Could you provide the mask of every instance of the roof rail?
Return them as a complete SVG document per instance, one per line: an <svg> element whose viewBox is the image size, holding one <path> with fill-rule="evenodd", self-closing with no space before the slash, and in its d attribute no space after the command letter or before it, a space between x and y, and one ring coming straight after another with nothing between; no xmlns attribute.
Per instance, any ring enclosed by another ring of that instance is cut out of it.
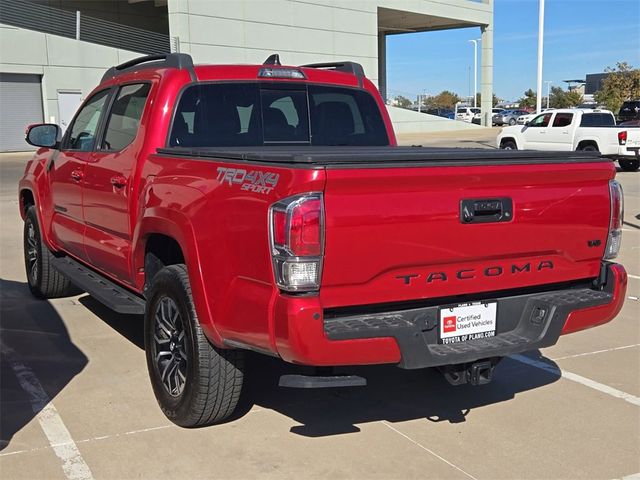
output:
<svg viewBox="0 0 640 480"><path fill-rule="evenodd" d="M353 74L359 77L364 77L365 75L364 70L361 64L349 61L339 62L317 63L313 64L301 65L301 67L308 68L313 68L334 70L342 72L349 73Z"/></svg>
<svg viewBox="0 0 640 480"><path fill-rule="evenodd" d="M103 76L101 82L103 82L124 73L139 69L154 68L175 68L188 70L190 76L192 81L196 81L197 79L193 65L192 56L182 53L169 53L171 54L150 55L136 58L113 67L109 68Z"/></svg>

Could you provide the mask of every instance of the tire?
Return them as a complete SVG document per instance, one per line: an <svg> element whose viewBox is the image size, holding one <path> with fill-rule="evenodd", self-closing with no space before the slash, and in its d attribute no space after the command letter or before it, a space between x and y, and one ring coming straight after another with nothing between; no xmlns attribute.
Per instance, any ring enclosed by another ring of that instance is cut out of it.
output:
<svg viewBox="0 0 640 480"><path fill-rule="evenodd" d="M509 121L509 125L512 126L516 125L516 119L512 118Z"/></svg>
<svg viewBox="0 0 640 480"><path fill-rule="evenodd" d="M510 150L517 150L517 146L515 142L511 140L507 140L507 141L502 142L500 147L501 149Z"/></svg>
<svg viewBox="0 0 640 480"><path fill-rule="evenodd" d="M582 151L596 152L600 151L598 150L597 146L596 146L592 144L588 144L579 149Z"/></svg>
<svg viewBox="0 0 640 480"><path fill-rule="evenodd" d="M46 245L42 242L35 206L30 206L27 210L23 233L23 243L25 267L29 290L37 298L44 299L70 296L82 293L65 276L53 267L52 262L53 255Z"/></svg>
<svg viewBox="0 0 640 480"><path fill-rule="evenodd" d="M199 427L221 422L229 417L236 408L243 384L244 356L242 351L220 349L210 344L200 326L193 302L186 266L179 264L164 267L152 278L145 314L145 346L147 365L154 393L160 407L169 420L182 427Z"/></svg>
<svg viewBox="0 0 640 480"><path fill-rule="evenodd" d="M636 159L619 159L619 164L622 170L625 171L630 172L638 170L640 167L640 160Z"/></svg>

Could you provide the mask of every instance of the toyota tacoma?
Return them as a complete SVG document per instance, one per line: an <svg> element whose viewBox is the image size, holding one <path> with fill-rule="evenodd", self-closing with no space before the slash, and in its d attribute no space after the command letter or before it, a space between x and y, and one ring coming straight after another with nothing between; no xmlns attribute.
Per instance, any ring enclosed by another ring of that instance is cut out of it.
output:
<svg viewBox="0 0 640 480"><path fill-rule="evenodd" d="M29 288L39 298L61 297L82 290L117 312L143 315L147 367L157 401L167 417L180 426L201 426L225 420L234 411L242 389L245 351L252 350L296 364L318 367L315 375L282 375L280 385L291 387L332 387L365 384L365 378L330 371L337 366L392 364L408 369L439 367L451 383L487 384L500 358L556 344L559 336L612 321L623 305L627 277L623 267L613 262L620 248L624 197L612 161L592 152L548 152L398 147L384 102L360 65L346 62L283 67L275 54L262 65L194 65L189 55L173 54L136 59L107 70L99 86L88 96L65 133L55 124L31 125L25 139L38 148L19 184L19 204L24 223L24 255Z"/></svg>

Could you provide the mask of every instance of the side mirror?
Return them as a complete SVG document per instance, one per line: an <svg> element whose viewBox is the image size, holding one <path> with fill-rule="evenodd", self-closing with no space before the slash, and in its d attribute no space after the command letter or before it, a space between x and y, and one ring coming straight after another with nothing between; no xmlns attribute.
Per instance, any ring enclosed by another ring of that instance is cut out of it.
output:
<svg viewBox="0 0 640 480"><path fill-rule="evenodd" d="M528 122L525 122L524 126L527 127L531 126L530 125L530 121L526 121Z"/></svg>
<svg viewBox="0 0 640 480"><path fill-rule="evenodd" d="M34 124L36 125L31 125L27 128L25 140L28 144L38 147L55 148L59 145L61 131L58 125L54 124Z"/></svg>

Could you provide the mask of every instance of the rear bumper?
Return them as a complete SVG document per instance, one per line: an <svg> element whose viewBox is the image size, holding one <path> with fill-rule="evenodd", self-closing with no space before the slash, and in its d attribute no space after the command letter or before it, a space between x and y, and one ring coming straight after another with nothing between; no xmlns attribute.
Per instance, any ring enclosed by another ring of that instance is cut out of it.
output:
<svg viewBox="0 0 640 480"><path fill-rule="evenodd" d="M626 147L628 146L619 146L616 154L608 156L616 160L623 159L636 159L640 158L640 147L632 146Z"/></svg>
<svg viewBox="0 0 640 480"><path fill-rule="evenodd" d="M622 307L626 292L627 274L621 265L608 263L604 265L600 288L573 288L532 294L497 297L498 303L497 331L495 337L473 340L462 343L442 345L437 343L437 331L438 305L379 313L337 314L325 315L316 298L282 297L276 301L275 342L279 355L289 362L313 365L355 365L393 363L403 368L421 368L464 363L491 357L499 357L550 346L556 343L560 335L570 333L606 323L614 318ZM442 304L455 303L445 300Z"/></svg>

